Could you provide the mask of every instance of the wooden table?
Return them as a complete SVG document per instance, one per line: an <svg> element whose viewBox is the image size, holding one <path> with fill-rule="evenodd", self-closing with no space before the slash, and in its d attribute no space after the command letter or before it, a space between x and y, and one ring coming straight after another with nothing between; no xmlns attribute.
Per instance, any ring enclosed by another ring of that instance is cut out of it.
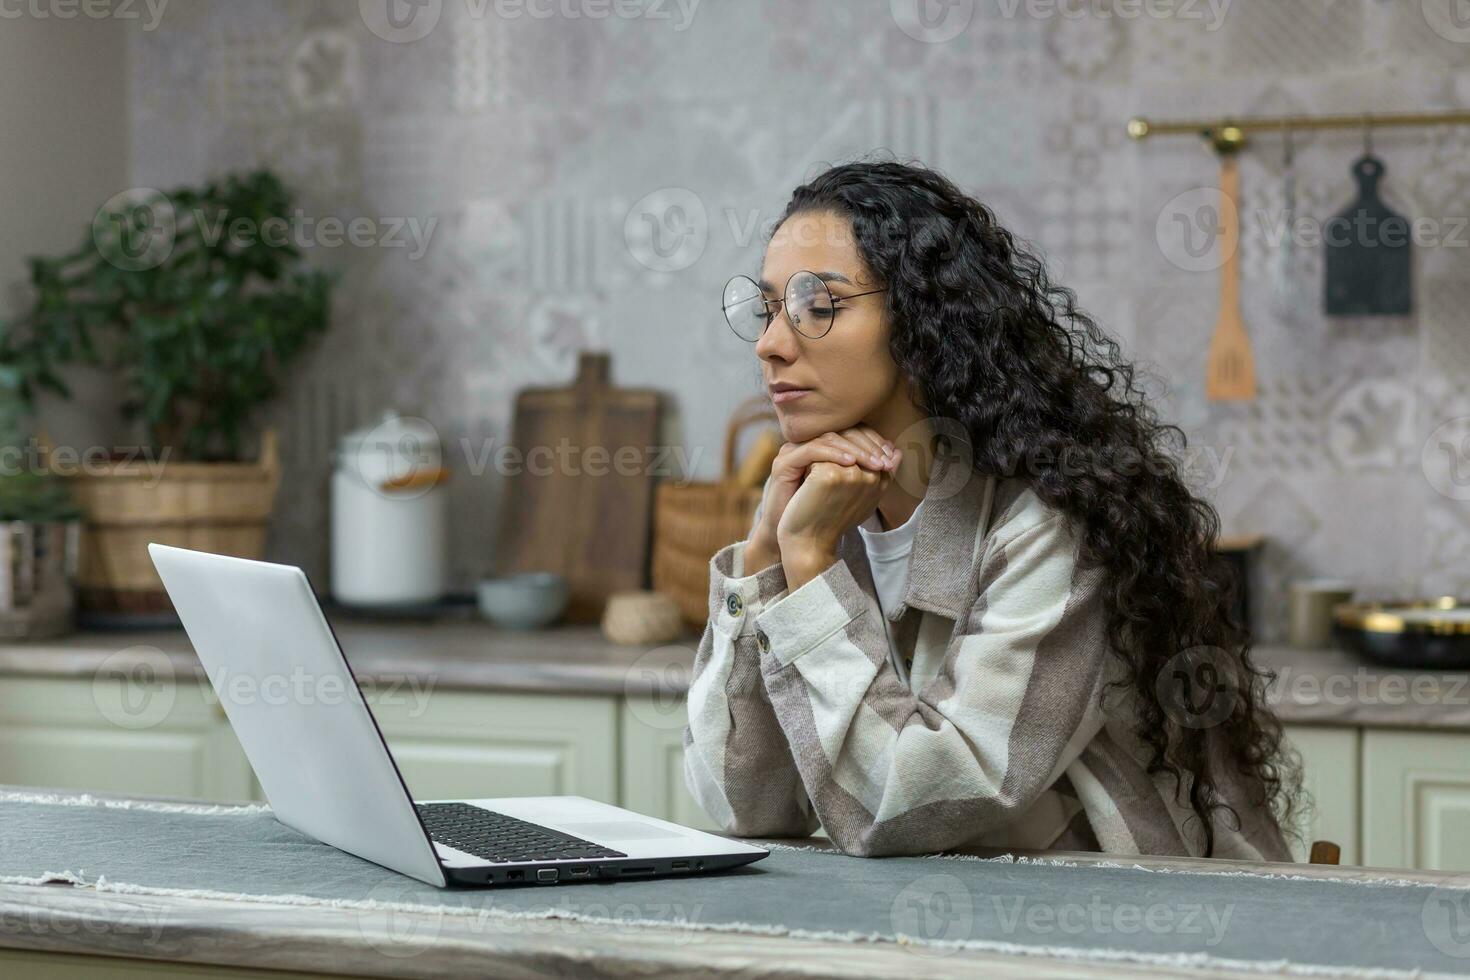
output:
<svg viewBox="0 0 1470 980"><path fill-rule="evenodd" d="M854 943L700 930L608 926L561 919L487 926L483 920L428 913L366 914L359 910L104 892L64 885L0 884L0 975L29 978L317 976L428 977L683 977L688 976L889 978L917 973L931 979L982 975L1100 977L1178 976L1181 971L1129 963L1082 963L1040 955L1006 955L964 950L943 953L888 943ZM1435 884L1464 877L1437 873L1200 859L1139 857L1126 859L1144 868L1235 870L1368 879L1389 877ZM1083 864L1118 858L1083 852L1011 852L1018 857L1063 858ZM1198 970L1188 976L1261 978L1260 971ZM774 842L831 848L823 838Z"/></svg>

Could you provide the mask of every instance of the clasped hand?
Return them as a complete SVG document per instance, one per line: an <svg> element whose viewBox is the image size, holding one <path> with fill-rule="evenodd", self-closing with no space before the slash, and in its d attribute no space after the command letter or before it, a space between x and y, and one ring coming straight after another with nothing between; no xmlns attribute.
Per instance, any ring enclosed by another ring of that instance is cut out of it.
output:
<svg viewBox="0 0 1470 980"><path fill-rule="evenodd" d="M892 480L902 452L869 426L862 425L823 434L805 442L783 444L775 459L761 505L761 519L748 542L744 557L747 574L780 560L786 573L788 589L793 591L834 563L840 536L872 514Z"/></svg>

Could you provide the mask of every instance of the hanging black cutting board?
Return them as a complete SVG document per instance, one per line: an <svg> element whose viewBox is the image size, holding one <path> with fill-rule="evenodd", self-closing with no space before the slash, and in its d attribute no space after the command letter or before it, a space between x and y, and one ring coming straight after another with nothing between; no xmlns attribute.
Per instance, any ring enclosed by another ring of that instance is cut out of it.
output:
<svg viewBox="0 0 1470 980"><path fill-rule="evenodd" d="M1358 200L1329 221L1324 235L1326 252L1325 313L1330 316L1403 315L1412 312L1410 222L1390 209L1378 195L1378 187L1385 170L1381 160L1369 153L1355 161L1352 171L1358 182Z"/></svg>

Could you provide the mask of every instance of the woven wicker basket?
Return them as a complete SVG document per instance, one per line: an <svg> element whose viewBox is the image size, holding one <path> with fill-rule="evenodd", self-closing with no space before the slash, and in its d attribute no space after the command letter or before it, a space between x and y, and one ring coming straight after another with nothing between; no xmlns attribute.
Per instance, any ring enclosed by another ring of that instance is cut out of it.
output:
<svg viewBox="0 0 1470 980"><path fill-rule="evenodd" d="M108 613L160 613L173 608L146 548L153 542L244 558L261 558L280 474L275 432L268 429L262 433L259 460L253 463L166 462L155 472L144 461L111 462L103 472L81 472L67 477L76 501L85 513L77 578L78 602L85 609Z"/></svg>
<svg viewBox="0 0 1470 980"><path fill-rule="evenodd" d="M701 629L709 618L709 561L720 548L747 537L762 496L762 487L742 486L735 482L737 441L742 431L750 425L777 418L766 399L762 398L742 405L728 423L724 448L724 471L719 482L661 483L656 492L652 578L655 589L674 598L686 623Z"/></svg>

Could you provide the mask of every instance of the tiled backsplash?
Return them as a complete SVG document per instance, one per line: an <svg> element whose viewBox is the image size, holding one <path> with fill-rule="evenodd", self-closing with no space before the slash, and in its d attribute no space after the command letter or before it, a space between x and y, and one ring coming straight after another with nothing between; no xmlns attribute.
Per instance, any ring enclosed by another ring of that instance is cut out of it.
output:
<svg viewBox="0 0 1470 980"><path fill-rule="evenodd" d="M287 466L270 552L326 580L327 477L333 440L391 406L432 419L451 450L454 582L463 589L492 567L500 479L475 467L485 440L503 441L516 388L568 380L579 347L610 348L615 382L667 391L670 439L684 444L699 478L716 474L725 417L760 381L753 353L722 324L716 296L728 275L758 269L763 231L797 183L819 166L882 150L941 168L1047 255L1054 275L1149 367L1166 409L1201 450L1201 478L1231 532L1269 535L1256 586L1263 639L1282 634L1286 580L1311 573L1346 577L1375 592L1470 592L1470 503L1434 487L1440 423L1470 414L1470 233L1454 225L1470 213L1470 128L1379 130L1373 146L1388 167L1384 193L1403 214L1439 220L1445 242L1417 252L1415 317L1329 322L1320 316L1321 258L1307 250L1299 270L1279 277L1271 238L1283 188L1281 139L1264 136L1242 158L1242 289L1261 393L1251 404L1207 404L1202 383L1218 288L1217 272L1181 270L1157 237L1172 200L1217 182L1216 158L1192 137L1130 142L1122 129L1129 116L1381 112L1470 106L1470 36L1449 19L1451 0L1247 0L1142 4L986 0L950 5L947 16L969 17L947 41L916 31L905 0L687 2L637 5L643 16L595 16L624 5L434 1L415 9L438 18L423 37L406 41L367 14L373 2L219 2L170 5L158 28L132 37L133 184L161 188L253 164L271 164L297 190L304 217L374 218L382 245L315 247L316 256L344 268L332 334L295 372L269 419L281 428ZM1297 136L1298 214L1323 221L1349 203L1361 133L1333 132Z"/></svg>

